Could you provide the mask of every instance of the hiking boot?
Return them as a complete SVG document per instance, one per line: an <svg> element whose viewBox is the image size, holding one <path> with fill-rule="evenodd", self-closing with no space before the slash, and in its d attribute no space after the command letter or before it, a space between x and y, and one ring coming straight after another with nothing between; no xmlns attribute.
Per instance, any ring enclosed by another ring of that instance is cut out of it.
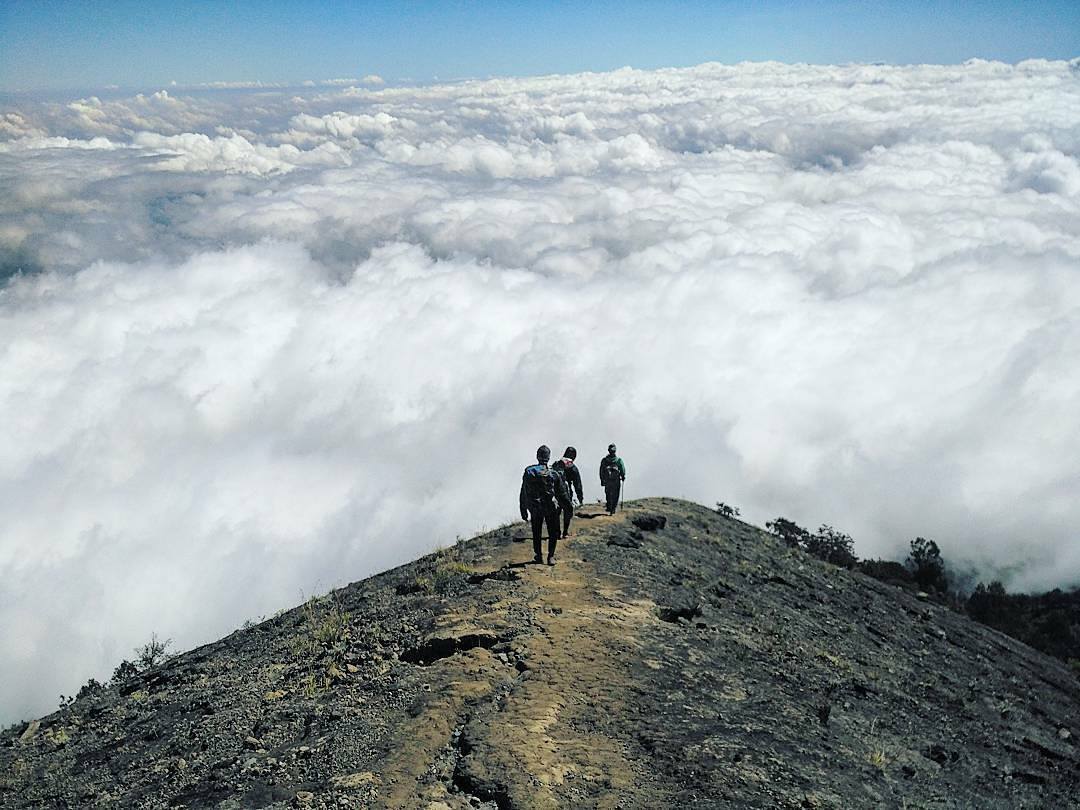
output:
<svg viewBox="0 0 1080 810"><path fill-rule="evenodd" d="M534 555L533 562L538 564L542 564L544 562L543 558L541 554L538 553Z"/></svg>
<svg viewBox="0 0 1080 810"><path fill-rule="evenodd" d="M550 566L554 566L556 563L556 558L554 554L548 556L546 565Z"/></svg>

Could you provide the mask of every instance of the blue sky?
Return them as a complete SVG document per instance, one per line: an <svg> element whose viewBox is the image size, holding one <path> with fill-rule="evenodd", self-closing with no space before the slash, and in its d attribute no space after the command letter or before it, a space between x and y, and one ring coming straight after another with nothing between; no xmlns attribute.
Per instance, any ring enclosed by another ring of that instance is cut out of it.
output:
<svg viewBox="0 0 1080 810"><path fill-rule="evenodd" d="M751 60L827 63L860 61L956 63L975 57L1014 62L1030 57L1071 58L1080 55L1080 3L1075 0L980 1L902 0L895 2L752 2L421 2L205 2L5 0L0 5L0 90L80 89L116 85L133 88L218 81L292 82L378 74L390 81L605 70L627 65L642 68Z"/></svg>

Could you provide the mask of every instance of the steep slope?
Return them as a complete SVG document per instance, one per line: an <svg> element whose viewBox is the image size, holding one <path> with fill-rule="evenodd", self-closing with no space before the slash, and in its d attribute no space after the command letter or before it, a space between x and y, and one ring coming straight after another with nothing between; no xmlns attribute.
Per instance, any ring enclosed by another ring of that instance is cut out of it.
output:
<svg viewBox="0 0 1080 810"><path fill-rule="evenodd" d="M615 518L587 509L554 568L532 565L524 525L508 526L346 588L205 647L0 738L0 806L536 808L768 807L1059 808L1074 806L1080 793L1080 683L1058 663L1000 634L874 580L820 563L752 527L683 501L651 499L634 502Z"/></svg>

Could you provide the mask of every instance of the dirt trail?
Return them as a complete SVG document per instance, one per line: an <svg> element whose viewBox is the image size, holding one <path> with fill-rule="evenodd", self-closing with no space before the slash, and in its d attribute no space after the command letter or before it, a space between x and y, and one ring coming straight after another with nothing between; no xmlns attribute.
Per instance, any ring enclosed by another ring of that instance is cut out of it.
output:
<svg viewBox="0 0 1080 810"><path fill-rule="evenodd" d="M662 801L660 788L650 789L651 778L645 762L607 730L623 708L623 699L632 685L629 663L640 654L636 627L657 621L653 603L627 600L612 581L603 581L575 550L600 529L625 520L622 515L611 517L588 508L575 522L575 535L560 542L556 567L532 564L529 542L508 543L489 561L492 569L508 567L521 576L511 595L441 616L432 638L465 637L486 631L508 640L511 667L494 651L478 647L438 661L444 685L418 714L410 734L417 744L387 760L383 772L397 774L398 781L382 794L392 806L434 808L470 807L470 797L503 808L546 810L559 807L614 808L636 806L647 795ZM453 773L432 774L432 763L442 762ZM519 627L506 626L507 616L518 616ZM625 802L629 791L636 796L635 805Z"/></svg>

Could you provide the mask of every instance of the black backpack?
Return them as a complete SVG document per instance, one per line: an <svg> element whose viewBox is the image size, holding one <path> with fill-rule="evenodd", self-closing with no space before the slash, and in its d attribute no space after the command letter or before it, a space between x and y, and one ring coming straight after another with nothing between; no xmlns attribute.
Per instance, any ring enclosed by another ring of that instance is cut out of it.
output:
<svg viewBox="0 0 1080 810"><path fill-rule="evenodd" d="M551 469L553 483L554 497L561 506L565 507L572 504L570 486L565 475L563 467L556 466Z"/></svg>
<svg viewBox="0 0 1080 810"><path fill-rule="evenodd" d="M621 476L617 456L608 455L604 457L601 467L601 479L603 484L606 485L617 482Z"/></svg>
<svg viewBox="0 0 1080 810"><path fill-rule="evenodd" d="M536 504L548 503L558 497L558 482L560 478L555 472L546 466L536 465L528 468L528 473L526 477L526 490L529 500Z"/></svg>

